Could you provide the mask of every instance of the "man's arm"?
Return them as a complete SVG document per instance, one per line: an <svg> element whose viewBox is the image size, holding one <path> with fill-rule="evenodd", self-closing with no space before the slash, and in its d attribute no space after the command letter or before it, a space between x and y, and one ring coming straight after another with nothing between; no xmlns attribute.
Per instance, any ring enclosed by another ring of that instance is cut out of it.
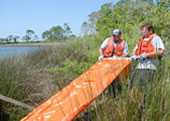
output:
<svg viewBox="0 0 170 121"><path fill-rule="evenodd" d="M125 47L123 51L123 57L129 56L128 55L128 45L126 41L125 46Z"/></svg>
<svg viewBox="0 0 170 121"><path fill-rule="evenodd" d="M152 43L155 48L155 50L153 52L146 54L146 57L154 58L158 57L162 57L165 51L165 48L163 43L160 37L159 36L155 36L152 41Z"/></svg>
<svg viewBox="0 0 170 121"><path fill-rule="evenodd" d="M108 38L106 38L101 45L99 50L100 56L103 56L103 49L106 48L108 42Z"/></svg>

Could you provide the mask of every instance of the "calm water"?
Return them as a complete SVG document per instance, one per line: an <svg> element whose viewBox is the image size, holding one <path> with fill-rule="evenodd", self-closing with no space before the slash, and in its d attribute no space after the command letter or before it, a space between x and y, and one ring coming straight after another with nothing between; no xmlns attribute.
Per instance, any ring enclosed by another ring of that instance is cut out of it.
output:
<svg viewBox="0 0 170 121"><path fill-rule="evenodd" d="M29 54L36 51L40 49L40 47L36 46L38 47L24 47L21 46L17 47L0 47L0 57L1 59L4 58L15 56L17 56Z"/></svg>

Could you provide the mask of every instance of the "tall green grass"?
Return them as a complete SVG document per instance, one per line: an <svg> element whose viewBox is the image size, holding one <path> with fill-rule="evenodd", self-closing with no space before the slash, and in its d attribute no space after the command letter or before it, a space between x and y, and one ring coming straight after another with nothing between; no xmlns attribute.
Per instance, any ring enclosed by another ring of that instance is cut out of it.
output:
<svg viewBox="0 0 170 121"><path fill-rule="evenodd" d="M25 56L17 57L13 57L0 60L0 93L4 95L26 103L30 105L35 106L44 101L61 89L88 68L96 61L97 57L97 52L94 47L94 44L89 44L92 42L81 39L76 40L68 41L64 43L55 44L48 46L44 47L44 45L40 50ZM29 110L21 108L5 102L1 101L0 104L4 110L10 114L10 121L17 121L21 119L25 114L29 112Z"/></svg>
<svg viewBox="0 0 170 121"><path fill-rule="evenodd" d="M28 55L21 57L5 59L6 60L0 60L0 93L2 94L21 101L33 106L36 106L40 103L44 101L61 89L86 70L93 64L97 61L98 53L98 49L100 44L102 40L97 37L84 37L76 40L68 41L64 43L58 44L54 44L51 46L44 47L38 51ZM138 111L139 103L141 99L141 94L139 91L135 90L132 96L129 95L127 85L127 80L125 80L123 84L123 88L122 93L115 98L112 97L107 94L107 90L100 96L96 100L87 110L92 116L92 121L139 121L138 117ZM169 56L163 60L164 64L153 82L153 86L152 90L148 93L148 96L145 105L144 117L145 121L170 121L170 75L169 71L170 69ZM10 121L18 121L25 115L30 111L1 101L0 103L5 111L10 114ZM77 117L83 121L84 112Z"/></svg>

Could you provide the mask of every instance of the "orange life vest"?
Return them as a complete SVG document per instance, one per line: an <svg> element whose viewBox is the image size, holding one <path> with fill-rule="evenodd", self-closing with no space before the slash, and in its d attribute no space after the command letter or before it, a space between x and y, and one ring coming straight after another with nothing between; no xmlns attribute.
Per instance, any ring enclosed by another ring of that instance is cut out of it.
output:
<svg viewBox="0 0 170 121"><path fill-rule="evenodd" d="M125 41L123 40L119 43L115 43L113 42L113 38L109 38L108 43L107 41L107 46L102 50L103 52L104 57L112 57L113 55L118 56L122 56L125 54L123 53L125 46Z"/></svg>
<svg viewBox="0 0 170 121"><path fill-rule="evenodd" d="M152 40L154 36L154 34L150 35L149 37L145 38L141 38L138 43L137 46L137 48L135 52L135 55L140 55L144 53L149 53L154 51L155 49L155 48L152 43Z"/></svg>

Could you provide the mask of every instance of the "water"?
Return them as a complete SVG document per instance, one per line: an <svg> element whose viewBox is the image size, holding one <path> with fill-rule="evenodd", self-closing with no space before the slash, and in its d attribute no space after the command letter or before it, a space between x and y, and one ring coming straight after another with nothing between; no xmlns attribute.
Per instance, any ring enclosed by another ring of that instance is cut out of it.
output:
<svg viewBox="0 0 170 121"><path fill-rule="evenodd" d="M36 47L31 47L17 46L18 47L11 46L7 47L3 46L5 47L1 46L0 49L0 59L5 58L16 56L20 56L29 54L36 51L40 49L40 47L36 46L38 47L34 46Z"/></svg>

